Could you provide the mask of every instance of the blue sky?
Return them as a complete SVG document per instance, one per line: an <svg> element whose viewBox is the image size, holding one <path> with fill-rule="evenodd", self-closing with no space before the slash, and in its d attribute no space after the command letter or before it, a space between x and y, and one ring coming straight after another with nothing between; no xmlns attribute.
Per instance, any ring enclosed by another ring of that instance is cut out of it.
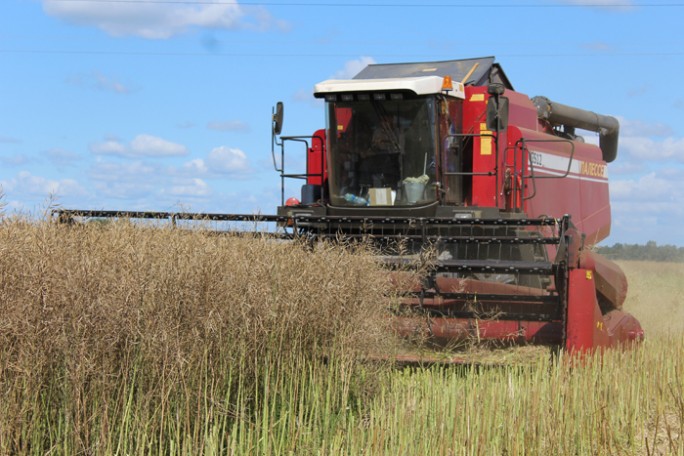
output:
<svg viewBox="0 0 684 456"><path fill-rule="evenodd" d="M34 213L44 210L51 194L64 208L273 213L280 200L280 180L271 162L270 121L272 107L279 99L285 103L284 135L309 134L324 126L323 106L311 96L314 84L326 79L351 77L368 63L444 60L494 55L518 91L616 117L622 122L618 159L609 165L614 230L606 242L684 244L684 91L679 79L684 72L684 2L612 0L428 1L409 0L342 2L336 0L248 2L227 1L99 0L4 0L0 20L0 183L8 209ZM304 151L289 150L287 170L300 172ZM587 141L598 141L594 133L587 133ZM294 184L287 194L299 194Z"/></svg>

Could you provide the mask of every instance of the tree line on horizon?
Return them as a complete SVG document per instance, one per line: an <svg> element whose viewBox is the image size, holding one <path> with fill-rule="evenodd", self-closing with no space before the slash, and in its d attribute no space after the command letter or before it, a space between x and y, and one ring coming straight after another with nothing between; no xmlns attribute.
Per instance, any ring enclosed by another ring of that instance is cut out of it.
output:
<svg viewBox="0 0 684 456"><path fill-rule="evenodd" d="M600 246L596 248L597 252L609 258L619 260L637 260L648 261L671 262L684 262L684 247L680 247L668 244L659 246L656 242L651 240L644 245L638 244L629 244L617 243L611 246Z"/></svg>

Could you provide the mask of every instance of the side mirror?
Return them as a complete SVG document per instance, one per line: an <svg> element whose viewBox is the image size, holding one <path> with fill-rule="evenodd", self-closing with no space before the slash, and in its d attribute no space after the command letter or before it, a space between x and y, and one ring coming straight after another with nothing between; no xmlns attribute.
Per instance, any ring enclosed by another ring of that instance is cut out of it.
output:
<svg viewBox="0 0 684 456"><path fill-rule="evenodd" d="M284 112L284 108L283 103L280 101L277 103L272 116L272 131L274 135L280 135L282 129Z"/></svg>
<svg viewBox="0 0 684 456"><path fill-rule="evenodd" d="M488 130L498 132L506 129L508 125L509 106L509 102L508 98L499 96L494 96L489 98L487 108L487 118L486 122Z"/></svg>

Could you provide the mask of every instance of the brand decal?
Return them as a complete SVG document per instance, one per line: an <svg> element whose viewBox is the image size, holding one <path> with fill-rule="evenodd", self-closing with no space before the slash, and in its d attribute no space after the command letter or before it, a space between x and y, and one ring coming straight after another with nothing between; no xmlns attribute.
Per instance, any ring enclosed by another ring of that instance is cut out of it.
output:
<svg viewBox="0 0 684 456"><path fill-rule="evenodd" d="M558 177L567 177L573 179L580 179L605 183L608 176L608 171L606 163L579 160L571 157L564 156L538 151L529 150L529 166L534 169L534 172Z"/></svg>
<svg viewBox="0 0 684 456"><path fill-rule="evenodd" d="M589 162L581 162L580 170L580 174L589 176L594 177L606 177L606 165L597 163Z"/></svg>

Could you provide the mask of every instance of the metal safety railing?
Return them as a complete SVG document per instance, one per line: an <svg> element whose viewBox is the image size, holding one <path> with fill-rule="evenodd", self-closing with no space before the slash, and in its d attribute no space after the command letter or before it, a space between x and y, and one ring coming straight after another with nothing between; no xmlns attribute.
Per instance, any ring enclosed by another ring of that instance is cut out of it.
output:
<svg viewBox="0 0 684 456"><path fill-rule="evenodd" d="M281 205L285 205L285 184L287 179L307 180L311 178L320 178L322 183L325 173L324 147L325 147L324 138L315 134L307 136L274 136L272 143L272 158L275 171L279 173L281 182ZM307 170L302 173L291 173L286 172L286 161L285 144L291 142L303 144L305 148L307 159ZM317 140L321 153L320 164L321 162L321 169L315 173L308 169L308 154L313 153L313 145ZM280 163L278 164L275 151L277 146L280 150ZM281 138L279 142L277 138Z"/></svg>

